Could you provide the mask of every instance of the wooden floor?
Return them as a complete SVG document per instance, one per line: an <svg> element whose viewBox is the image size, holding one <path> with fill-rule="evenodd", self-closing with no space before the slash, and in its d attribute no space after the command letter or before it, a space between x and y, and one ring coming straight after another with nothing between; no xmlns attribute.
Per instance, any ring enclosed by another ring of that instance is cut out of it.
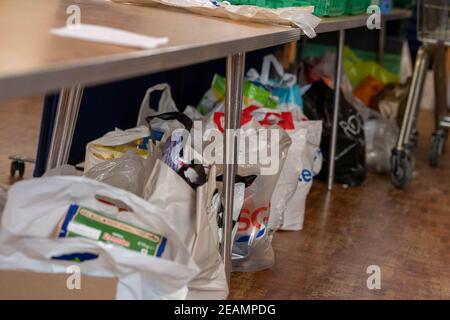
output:
<svg viewBox="0 0 450 320"><path fill-rule="evenodd" d="M430 113L423 113L420 122L421 139L417 156L417 175L407 191L396 191L391 185L388 177L371 174L361 187L347 189L337 186L331 193L327 192L324 184L316 182L307 203L307 212L304 230L300 232L281 232L275 235L274 245L276 256L275 266L270 270L250 274L238 273L232 275L230 299L450 299L450 151L442 160L439 169L431 169L427 165L432 118ZM36 147L41 108L39 97L0 104L0 183L8 184L14 181L8 177L9 167L8 155L18 153L34 156ZM366 268L370 265L378 265L381 269L381 290L369 291L366 286ZM28 167L26 177L30 176L32 167Z"/></svg>
<svg viewBox="0 0 450 320"><path fill-rule="evenodd" d="M417 157L416 178L406 191L399 191L393 188L388 177L371 174L361 187L345 189L338 185L330 194L323 183L315 183L308 199L304 230L299 232L281 232L275 235L274 244L276 263L272 269L251 274L237 273L232 276L231 299L450 299L450 152L443 156L439 169L431 169L427 164L430 147L432 116L429 112L421 115L419 128L421 136ZM366 271L369 265L378 265L381 269L381 290L368 290L366 283L369 276Z"/></svg>
<svg viewBox="0 0 450 320"><path fill-rule="evenodd" d="M29 157L35 158L37 148L42 108L42 97L34 97L25 99L9 100L5 102L0 102L0 184L10 184L17 180L12 179L9 174L11 161L7 158L12 155L19 154ZM34 166L33 164L26 164L25 178L32 177Z"/></svg>

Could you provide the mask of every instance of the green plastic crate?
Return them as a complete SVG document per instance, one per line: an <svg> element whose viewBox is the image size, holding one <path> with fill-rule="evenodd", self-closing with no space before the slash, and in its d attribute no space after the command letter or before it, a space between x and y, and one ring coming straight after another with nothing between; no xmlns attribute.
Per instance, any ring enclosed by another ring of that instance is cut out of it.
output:
<svg viewBox="0 0 450 320"><path fill-rule="evenodd" d="M348 14L354 15L361 14L366 12L368 7L370 4L370 0L347 0L347 3L345 13Z"/></svg>
<svg viewBox="0 0 450 320"><path fill-rule="evenodd" d="M321 16L339 16L345 14L346 4L346 0L229 0L230 4L241 5L252 5L269 8L295 7L298 6L315 6L314 14Z"/></svg>
<svg viewBox="0 0 450 320"><path fill-rule="evenodd" d="M308 1L305 2L308 2L315 7L314 11L314 15L315 14L319 16L340 16L344 14L345 13L346 5L346 1L344 0L312 0Z"/></svg>
<svg viewBox="0 0 450 320"><path fill-rule="evenodd" d="M310 5L308 1L302 0L229 0L230 3L236 5L251 5L269 8L277 8L303 6L308 6Z"/></svg>

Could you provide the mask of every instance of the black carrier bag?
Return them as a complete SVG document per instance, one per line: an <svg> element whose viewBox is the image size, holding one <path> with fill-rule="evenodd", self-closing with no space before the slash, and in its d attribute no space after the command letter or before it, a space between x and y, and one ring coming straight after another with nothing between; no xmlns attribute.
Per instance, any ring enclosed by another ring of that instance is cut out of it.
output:
<svg viewBox="0 0 450 320"><path fill-rule="evenodd" d="M363 126L363 120L354 107L345 98L341 91L340 96L340 108L338 117L339 121L337 140L335 171L334 182L355 186L360 185L366 177L365 156L365 140ZM323 120L323 127L321 145L324 160L324 164L318 178L325 181L328 175L329 159L329 152L331 140L334 94L333 90L322 81L318 81L313 84L303 97L305 115L311 120Z"/></svg>

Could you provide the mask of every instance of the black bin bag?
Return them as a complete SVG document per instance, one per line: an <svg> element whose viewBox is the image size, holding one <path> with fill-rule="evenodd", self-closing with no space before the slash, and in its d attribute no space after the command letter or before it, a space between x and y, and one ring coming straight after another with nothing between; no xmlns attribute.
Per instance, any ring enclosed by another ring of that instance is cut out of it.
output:
<svg viewBox="0 0 450 320"><path fill-rule="evenodd" d="M364 181L366 176L365 157L365 140L363 126L363 120L351 103L348 103L341 91L340 96L340 108L338 117L339 121L335 161L335 173L334 182L354 186L360 185ZM318 177L322 180L326 181L328 175L329 161L329 152L331 140L334 96L334 91L322 81L318 81L313 84L303 97L305 115L311 120L323 120L323 126L321 148L324 159L324 165Z"/></svg>

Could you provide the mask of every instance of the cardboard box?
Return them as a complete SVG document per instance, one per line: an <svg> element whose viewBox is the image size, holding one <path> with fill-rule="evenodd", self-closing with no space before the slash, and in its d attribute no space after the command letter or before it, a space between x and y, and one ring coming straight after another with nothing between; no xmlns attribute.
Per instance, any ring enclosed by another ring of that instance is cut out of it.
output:
<svg viewBox="0 0 450 320"><path fill-rule="evenodd" d="M0 300L110 300L115 299L117 290L117 278L81 275L80 280L80 289L69 289L67 283L71 274L61 274L42 273L26 271L0 270Z"/></svg>

